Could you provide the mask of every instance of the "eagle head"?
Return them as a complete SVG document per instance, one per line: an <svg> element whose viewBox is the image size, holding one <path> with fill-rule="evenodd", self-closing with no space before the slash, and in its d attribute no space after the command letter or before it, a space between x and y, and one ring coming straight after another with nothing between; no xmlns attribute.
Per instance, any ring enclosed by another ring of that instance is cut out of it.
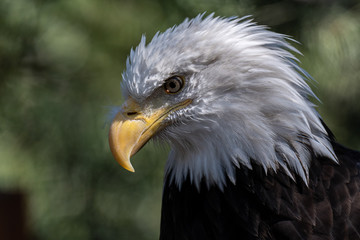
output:
<svg viewBox="0 0 360 240"><path fill-rule="evenodd" d="M298 64L294 54L299 52L287 42L292 40L283 35L269 31L266 27L257 25L248 18L221 18L210 15L204 18L203 14L191 20L187 19L182 23L154 36L150 43L146 44L144 35L138 47L130 53L123 76L122 89L126 101L111 123L109 137L111 150L116 160L127 170L134 171L129 159L148 141L153 138L167 142L172 148L166 165L166 174L180 186L187 177L198 187L204 179L209 186L215 184L222 188L227 179L235 183L235 169L240 168L251 168L255 164L262 166L265 171L283 171L292 178L297 174L307 184L311 157L315 155L325 156L336 161L327 133L309 97L315 97L307 83L309 76Z"/></svg>

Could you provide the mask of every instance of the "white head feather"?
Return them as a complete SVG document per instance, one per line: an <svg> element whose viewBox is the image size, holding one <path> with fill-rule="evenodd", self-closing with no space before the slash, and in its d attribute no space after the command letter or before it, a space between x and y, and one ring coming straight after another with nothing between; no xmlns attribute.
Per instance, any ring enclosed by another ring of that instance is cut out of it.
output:
<svg viewBox="0 0 360 240"><path fill-rule="evenodd" d="M233 18L214 18L212 14L204 19L202 14L191 20L187 19L182 23L162 33L157 33L147 46L144 36L135 51L131 51L123 77L122 87L124 96L130 96L139 102L148 104L158 99L158 94L153 94L172 74L185 76L185 86L179 94L167 96L163 104L167 105L180 102L186 99L193 99L192 104L172 114L167 118L172 124L157 135L168 142L172 149L166 167L166 172L180 186L184 179L188 177L199 187L201 179L223 188L227 178L235 182L235 169L242 167L252 168L252 164L262 165L265 170L271 169L284 171L291 177L297 174L307 183L312 154L337 160L319 116L309 98L315 96L306 82L309 75L297 65L297 60L290 52L299 52L287 42L288 38L283 35L269 31L265 27L257 25L250 20Z"/></svg>

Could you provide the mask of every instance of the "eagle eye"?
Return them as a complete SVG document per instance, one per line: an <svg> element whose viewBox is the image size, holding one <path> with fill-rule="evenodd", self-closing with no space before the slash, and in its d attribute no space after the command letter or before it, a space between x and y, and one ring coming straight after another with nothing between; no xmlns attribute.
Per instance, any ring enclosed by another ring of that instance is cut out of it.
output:
<svg viewBox="0 0 360 240"><path fill-rule="evenodd" d="M182 88L184 84L184 81L182 77L178 76L173 76L166 80L163 86L165 90L166 93L171 94L179 92Z"/></svg>

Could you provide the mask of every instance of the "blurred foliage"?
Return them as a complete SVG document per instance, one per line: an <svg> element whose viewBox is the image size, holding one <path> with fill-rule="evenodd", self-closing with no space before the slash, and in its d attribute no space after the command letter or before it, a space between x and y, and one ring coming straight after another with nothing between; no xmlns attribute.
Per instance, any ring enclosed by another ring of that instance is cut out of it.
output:
<svg viewBox="0 0 360 240"><path fill-rule="evenodd" d="M163 169L168 150L149 144L133 160L136 174L127 173L113 160L107 145L107 117L110 106L117 106L121 104L119 83L129 49L137 45L143 32L150 38L157 32L179 23L186 17L193 17L205 11L224 16L234 16L253 15L257 22L268 25L274 30L292 36L302 44L298 46L305 56L299 56L304 68L316 79L313 88L323 102L319 106L319 112L341 142L354 148L360 149L360 105L357 101L360 93L360 5L357 0L338 1L304 0L293 1L237 0L160 0L155 1L101 0L1 0L0 5L0 190L18 189L27 193L29 205L28 224L31 239L105 239L157 239L159 231Z"/></svg>

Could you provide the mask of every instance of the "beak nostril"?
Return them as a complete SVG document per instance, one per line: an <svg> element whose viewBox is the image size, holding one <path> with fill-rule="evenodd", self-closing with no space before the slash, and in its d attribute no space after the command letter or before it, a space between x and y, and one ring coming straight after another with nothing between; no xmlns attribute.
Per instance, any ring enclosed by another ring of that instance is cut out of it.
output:
<svg viewBox="0 0 360 240"><path fill-rule="evenodd" d="M127 112L127 116L137 115L136 114L138 113L136 112Z"/></svg>

